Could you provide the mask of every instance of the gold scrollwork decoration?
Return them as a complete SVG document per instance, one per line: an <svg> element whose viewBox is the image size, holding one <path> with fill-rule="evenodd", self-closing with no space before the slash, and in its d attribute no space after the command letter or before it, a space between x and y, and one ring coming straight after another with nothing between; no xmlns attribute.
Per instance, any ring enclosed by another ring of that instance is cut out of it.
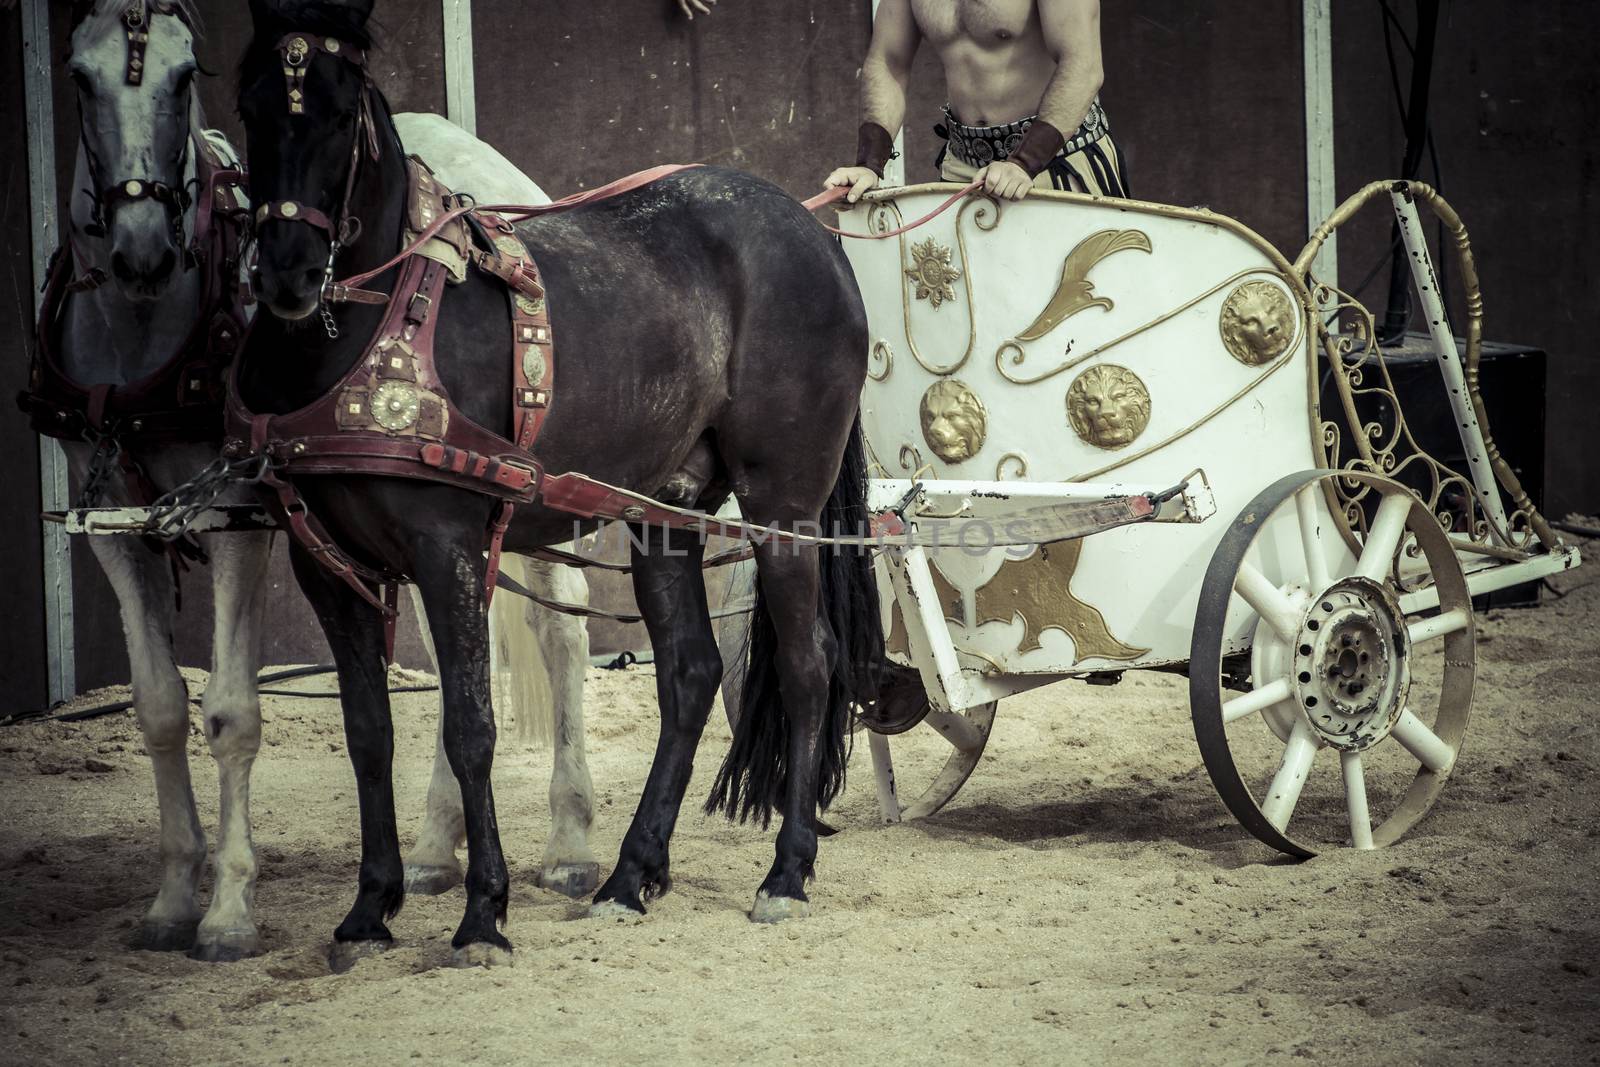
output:
<svg viewBox="0 0 1600 1067"><path fill-rule="evenodd" d="M893 350L890 344L885 340L879 340L872 345L871 354L872 360L881 362L881 373L875 371L874 367L870 362L867 372L867 377L873 381L880 382L886 381L893 369Z"/></svg>
<svg viewBox="0 0 1600 1067"><path fill-rule="evenodd" d="M1087 369L1070 384L1065 401L1069 421L1076 434L1087 443L1104 450L1117 450L1130 444L1148 427L1151 411L1151 400L1147 387L1132 370L1116 364L1100 363Z"/></svg>
<svg viewBox="0 0 1600 1067"><path fill-rule="evenodd" d="M1015 465L1015 477L1019 479L1026 479L1029 467L1025 456L1017 452L1008 452L1001 457L996 465L995 480L999 481L1006 480L1006 467L1009 462Z"/></svg>
<svg viewBox="0 0 1600 1067"><path fill-rule="evenodd" d="M1234 289L1223 302L1219 322L1220 333L1226 350L1238 361L1250 366L1260 366L1278 357L1293 343L1297 334L1294 303L1284 289L1269 281L1258 279L1245 282Z"/></svg>
<svg viewBox="0 0 1600 1067"><path fill-rule="evenodd" d="M933 362L921 352L911 314L915 278L919 268L908 257L908 241L905 233L898 236L902 269L905 273L902 286L902 309L908 346L913 359L928 373L939 376L954 374L966 364L976 343L976 323L973 299L974 280L968 255L965 225L969 219L977 229L988 233L999 225L1001 209L999 202L984 193L965 200L955 212L956 255L959 259L959 268L952 262L950 269L961 271L960 302L965 308L968 325L967 340L961 354L951 361L943 363ZM886 233L902 224L899 206L892 200L885 200L875 205L868 221L869 229L877 233ZM956 299L953 295L944 299Z"/></svg>
<svg viewBox="0 0 1600 1067"><path fill-rule="evenodd" d="M923 395L920 406L920 419L923 438L934 454L947 463L958 463L971 458L980 450L986 437L988 413L980 397L966 383L947 377L933 383Z"/></svg>

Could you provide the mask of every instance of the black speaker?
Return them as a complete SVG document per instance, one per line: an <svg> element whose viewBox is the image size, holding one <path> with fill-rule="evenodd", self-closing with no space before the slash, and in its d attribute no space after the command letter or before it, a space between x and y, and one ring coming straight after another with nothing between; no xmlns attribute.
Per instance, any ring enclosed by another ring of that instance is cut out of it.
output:
<svg viewBox="0 0 1600 1067"><path fill-rule="evenodd" d="M1542 350L1520 345L1484 342L1479 367L1479 388L1488 422L1486 430L1536 507L1543 507L1545 458L1544 445L1547 355ZM1468 467L1446 388L1428 335L1411 333L1398 345L1384 346L1382 355L1406 424L1419 447L1452 470L1467 476ZM1477 609L1537 605L1542 582L1533 581L1473 598ZM1376 421L1386 429L1394 425L1392 407L1385 397L1356 395L1357 411L1363 422ZM1330 372L1324 371L1321 391L1322 417L1344 426L1344 412ZM1430 490L1428 479L1417 471L1402 473L1398 479L1425 495ZM1365 367L1363 388L1380 384L1377 370ZM1460 502L1445 499L1442 505L1460 511ZM1464 352L1465 342L1458 339L1458 348Z"/></svg>

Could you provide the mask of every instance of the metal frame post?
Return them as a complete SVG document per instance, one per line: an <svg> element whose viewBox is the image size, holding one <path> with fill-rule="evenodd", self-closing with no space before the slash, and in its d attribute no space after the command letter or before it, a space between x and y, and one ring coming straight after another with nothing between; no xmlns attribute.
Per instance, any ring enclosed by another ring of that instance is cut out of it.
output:
<svg viewBox="0 0 1600 1067"><path fill-rule="evenodd" d="M50 258L58 243L58 216L56 204L54 134L48 0L23 0L21 7L27 159L31 207L30 222L35 316L39 309ZM70 541L61 525L46 523L43 529L43 568L48 700L52 703L69 699L76 693L73 590ZM57 440L40 437L40 495L42 510L62 510L70 505L66 457Z"/></svg>
<svg viewBox="0 0 1600 1067"><path fill-rule="evenodd" d="M470 0L442 0L444 43L443 53L446 97L446 118L471 134L476 135L475 84L471 5Z"/></svg>
<svg viewBox="0 0 1600 1067"><path fill-rule="evenodd" d="M1312 233L1337 207L1333 134L1333 76L1331 46L1331 22L1332 0L1302 0L1306 161L1307 234ZM1313 260L1312 271L1318 280L1337 286L1337 255L1336 234L1330 234Z"/></svg>

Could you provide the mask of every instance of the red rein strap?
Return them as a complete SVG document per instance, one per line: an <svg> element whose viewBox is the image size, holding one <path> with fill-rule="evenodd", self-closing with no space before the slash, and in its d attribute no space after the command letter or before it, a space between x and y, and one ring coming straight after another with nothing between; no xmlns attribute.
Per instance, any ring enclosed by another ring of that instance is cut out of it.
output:
<svg viewBox="0 0 1600 1067"><path fill-rule="evenodd" d="M909 223L882 233L863 234L846 232L823 223L823 227L837 236L859 239L879 240L894 237L924 225L947 210L959 201L976 192L983 184L983 178L976 178L925 215ZM836 186L803 202L802 206L811 212L847 197L850 190L848 186Z"/></svg>

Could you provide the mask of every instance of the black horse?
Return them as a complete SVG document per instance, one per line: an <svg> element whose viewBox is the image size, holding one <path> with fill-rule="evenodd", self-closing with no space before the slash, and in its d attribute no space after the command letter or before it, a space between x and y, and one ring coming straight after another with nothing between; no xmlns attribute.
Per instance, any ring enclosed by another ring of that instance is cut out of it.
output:
<svg viewBox="0 0 1600 1067"><path fill-rule="evenodd" d="M547 472L576 471L680 505L712 511L732 492L749 520L782 528L813 524L859 531L865 520L865 478L857 410L867 356L865 315L846 257L809 214L777 187L733 170L690 168L614 198L521 224L517 230L542 271L559 350L556 396L536 449ZM783 815L774 862L757 895L753 920L802 915L816 851L815 810L841 788L852 707L868 700L883 649L877 600L865 553L758 545L759 601L741 726L706 807L766 824L775 808ZM454 487L397 478L322 476L298 480L310 509L351 556L408 577L421 588L441 664L447 754L463 791L469 850L466 914L453 940L458 962L493 961L511 948L500 932L509 891L489 783L495 731L490 705L482 555L495 500ZM251 0L256 36L243 62L240 96L256 204L292 199L338 220L343 190L363 236L338 248L333 272L343 278L378 266L400 249L405 188L404 155L384 100L358 66L322 54L307 63L303 109L290 113L280 41L291 31L365 50L372 0ZM653 765L615 869L595 896L595 910L642 913L646 901L670 888L668 846L721 670L701 574L703 546L697 534L652 528L633 553L634 587L657 660L661 731ZM328 637L337 662L349 750L358 782L363 843L358 899L335 934L336 956L385 947L404 892L391 789L392 729L385 684L381 614L297 547L294 570ZM360 358L382 309L321 301L331 242L319 228L273 217L260 226L257 289L264 309L241 357L237 395L252 412L289 413L325 394ZM508 435L512 415L507 291L496 279L475 270L437 308L439 369L454 403L482 425ZM572 516L535 505L518 508L505 547L519 553L572 538ZM394 270L366 284L388 292ZM357 142L372 128L377 153ZM338 338L320 319L331 309Z"/></svg>

